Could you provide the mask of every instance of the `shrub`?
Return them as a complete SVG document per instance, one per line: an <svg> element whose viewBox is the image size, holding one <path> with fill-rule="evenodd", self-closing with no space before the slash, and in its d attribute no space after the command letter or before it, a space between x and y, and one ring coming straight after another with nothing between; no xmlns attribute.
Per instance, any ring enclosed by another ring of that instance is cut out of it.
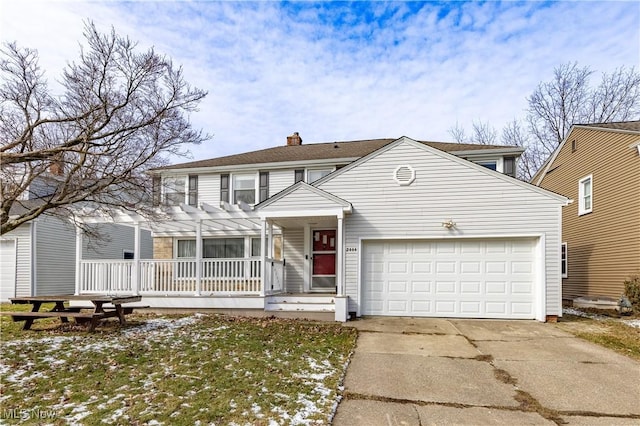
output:
<svg viewBox="0 0 640 426"><path fill-rule="evenodd" d="M636 312L640 311L640 275L632 275L624 281L625 294L631 303L633 307Z"/></svg>

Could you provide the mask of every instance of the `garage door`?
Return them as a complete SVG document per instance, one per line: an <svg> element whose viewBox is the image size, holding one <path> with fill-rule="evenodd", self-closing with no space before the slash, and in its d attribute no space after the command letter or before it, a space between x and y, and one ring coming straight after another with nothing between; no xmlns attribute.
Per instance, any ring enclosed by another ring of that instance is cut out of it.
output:
<svg viewBox="0 0 640 426"><path fill-rule="evenodd" d="M16 277L15 273L16 269L16 265L15 240L0 240L0 301L6 301L10 298L15 297Z"/></svg>
<svg viewBox="0 0 640 426"><path fill-rule="evenodd" d="M533 319L535 316L535 239L475 239L471 240L399 241L368 241L363 244L362 315L371 315Z"/></svg>

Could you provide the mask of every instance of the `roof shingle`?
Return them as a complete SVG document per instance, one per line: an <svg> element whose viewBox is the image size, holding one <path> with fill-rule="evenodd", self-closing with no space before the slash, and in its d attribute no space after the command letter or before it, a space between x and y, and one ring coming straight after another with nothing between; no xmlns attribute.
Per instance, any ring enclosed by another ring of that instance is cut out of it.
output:
<svg viewBox="0 0 640 426"><path fill-rule="evenodd" d="M315 143L289 146L285 145L244 153L209 159L176 164L155 169L158 170L232 166L248 164L257 164L300 161L348 158L361 158L398 139L385 138L381 139L363 140L339 142ZM419 141L436 149L448 152L493 149L515 148L511 146L488 145Z"/></svg>

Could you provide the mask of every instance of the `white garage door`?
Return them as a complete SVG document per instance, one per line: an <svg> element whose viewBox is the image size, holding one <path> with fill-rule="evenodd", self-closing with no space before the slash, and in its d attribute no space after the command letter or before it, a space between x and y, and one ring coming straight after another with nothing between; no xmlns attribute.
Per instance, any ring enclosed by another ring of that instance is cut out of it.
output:
<svg viewBox="0 0 640 426"><path fill-rule="evenodd" d="M363 244L362 315L418 316L449 317L534 319L535 315L535 239L475 239L471 240L397 241L368 241Z"/></svg>
<svg viewBox="0 0 640 426"><path fill-rule="evenodd" d="M15 240L0 240L0 301L6 301L10 298L15 297L16 279L16 265Z"/></svg>

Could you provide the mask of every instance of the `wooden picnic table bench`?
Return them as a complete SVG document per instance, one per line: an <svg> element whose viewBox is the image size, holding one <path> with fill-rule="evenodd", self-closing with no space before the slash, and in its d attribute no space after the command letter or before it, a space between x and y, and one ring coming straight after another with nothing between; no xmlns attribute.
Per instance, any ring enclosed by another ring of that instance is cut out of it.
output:
<svg viewBox="0 0 640 426"><path fill-rule="evenodd" d="M124 307L123 304L139 302L142 296L116 296L94 295L56 295L54 296L41 296L21 297L9 299L14 304L32 304L32 311L12 312L2 311L0 314L11 316L14 322L25 321L23 330L29 330L36 319L56 317L60 318L63 323L68 322L68 318L72 318L79 323L88 323L88 331L92 333L101 320L112 317L118 317L121 326L126 323L125 316L132 313L135 307ZM66 306L64 304L72 301L82 301L91 302L92 306ZM41 306L46 303L53 303L56 305L49 311L40 311ZM82 310L89 310L83 313Z"/></svg>

